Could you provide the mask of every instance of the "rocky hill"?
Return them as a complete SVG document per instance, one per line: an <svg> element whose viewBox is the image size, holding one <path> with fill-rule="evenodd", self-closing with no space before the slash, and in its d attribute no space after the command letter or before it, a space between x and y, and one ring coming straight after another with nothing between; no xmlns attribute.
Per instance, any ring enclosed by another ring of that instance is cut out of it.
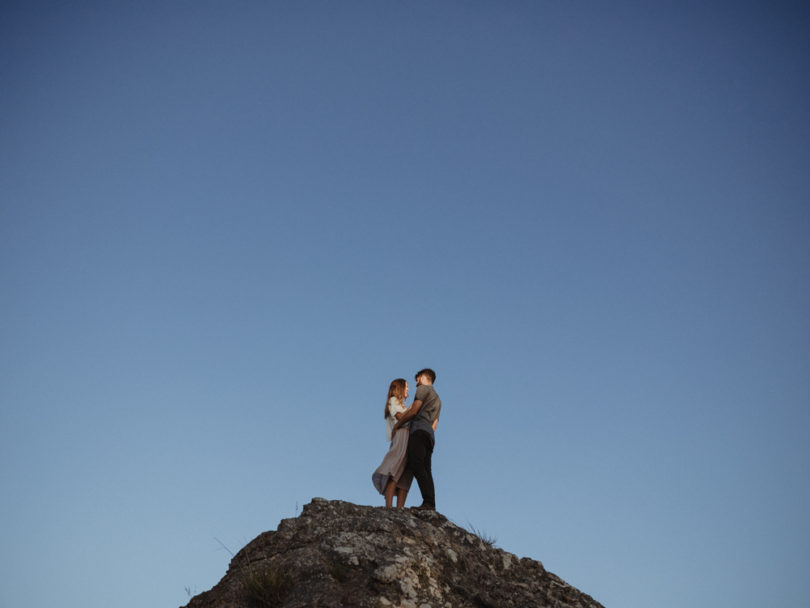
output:
<svg viewBox="0 0 810 608"><path fill-rule="evenodd" d="M186 608L332 608L352 606L374 608L507 608L516 607L581 608L603 608L599 603L546 570L540 562L527 558L522 559L495 547L486 539L457 526L439 513L411 510L398 511L314 498L299 517L282 520L277 530L261 534L235 555L225 576L214 588L193 598Z"/></svg>

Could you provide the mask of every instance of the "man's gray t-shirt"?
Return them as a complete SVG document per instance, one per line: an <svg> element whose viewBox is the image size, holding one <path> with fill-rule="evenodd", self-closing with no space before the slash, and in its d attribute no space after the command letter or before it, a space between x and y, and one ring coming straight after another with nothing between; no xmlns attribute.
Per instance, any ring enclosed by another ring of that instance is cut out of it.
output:
<svg viewBox="0 0 810 608"><path fill-rule="evenodd" d="M410 425L410 435L419 430L423 430L429 433L432 439L434 439L434 434L432 426L433 422L439 417L442 404L438 395L432 385L421 385L417 387L414 401L422 401L422 406Z"/></svg>

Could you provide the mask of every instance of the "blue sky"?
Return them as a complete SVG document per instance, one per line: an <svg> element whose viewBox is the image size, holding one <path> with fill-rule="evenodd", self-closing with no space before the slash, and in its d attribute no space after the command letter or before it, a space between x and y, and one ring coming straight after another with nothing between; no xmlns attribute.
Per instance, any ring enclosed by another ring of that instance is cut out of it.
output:
<svg viewBox="0 0 810 608"><path fill-rule="evenodd" d="M457 523L485 531L505 550L534 559L611 608L799 605L807 601L810 560L810 238L810 66L808 5L798 2L528 2L354 3L320 2L6 3L0 8L0 354L1 604L7 606L179 606L220 580L234 551L317 496L379 506L370 477L385 451L382 409L389 380L433 366L444 407L434 459L438 509Z"/></svg>

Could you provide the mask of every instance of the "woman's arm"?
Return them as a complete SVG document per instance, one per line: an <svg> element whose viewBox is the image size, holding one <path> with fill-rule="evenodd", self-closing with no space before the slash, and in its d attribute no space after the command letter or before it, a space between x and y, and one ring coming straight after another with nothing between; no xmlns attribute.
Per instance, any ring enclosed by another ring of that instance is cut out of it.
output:
<svg viewBox="0 0 810 608"><path fill-rule="evenodd" d="M433 431L435 432L437 428L439 419L438 418L434 420L432 424Z"/></svg>
<svg viewBox="0 0 810 608"><path fill-rule="evenodd" d="M390 417L395 419L395 421L399 420L407 409L402 401L393 397L389 400L388 409L388 413Z"/></svg>

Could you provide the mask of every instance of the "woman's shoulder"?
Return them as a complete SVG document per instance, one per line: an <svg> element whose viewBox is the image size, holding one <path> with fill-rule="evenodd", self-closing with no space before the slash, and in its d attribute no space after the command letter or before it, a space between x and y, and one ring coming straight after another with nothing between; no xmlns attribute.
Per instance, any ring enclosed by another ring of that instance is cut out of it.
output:
<svg viewBox="0 0 810 608"><path fill-rule="evenodd" d="M391 396L388 403L389 408L393 410L398 411L406 409L402 400L395 396Z"/></svg>

